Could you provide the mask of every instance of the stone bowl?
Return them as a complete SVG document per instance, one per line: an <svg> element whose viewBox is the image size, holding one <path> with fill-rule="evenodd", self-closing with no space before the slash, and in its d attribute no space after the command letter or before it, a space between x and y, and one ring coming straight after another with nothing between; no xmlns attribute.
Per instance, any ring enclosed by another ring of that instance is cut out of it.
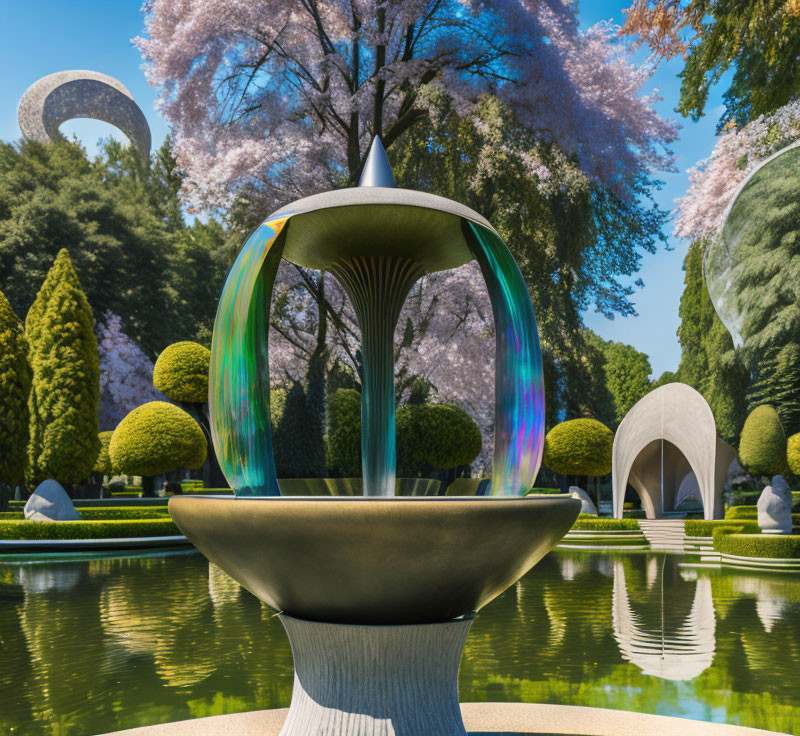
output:
<svg viewBox="0 0 800 736"><path fill-rule="evenodd" d="M581 502L564 496L492 497L205 497L173 496L169 502L170 514L186 537L207 557L268 605L293 617L324 622L371 625L433 623L475 613L524 575L553 547L576 521Z"/></svg>

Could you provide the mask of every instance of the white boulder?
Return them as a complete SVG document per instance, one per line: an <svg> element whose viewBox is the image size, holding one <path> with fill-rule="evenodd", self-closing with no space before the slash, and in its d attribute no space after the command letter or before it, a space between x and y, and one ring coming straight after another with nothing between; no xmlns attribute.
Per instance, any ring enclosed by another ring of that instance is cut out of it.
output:
<svg viewBox="0 0 800 736"><path fill-rule="evenodd" d="M580 514L587 514L597 516L598 512L593 502L584 490L576 486L569 486L569 492L571 497L580 500L582 504Z"/></svg>
<svg viewBox="0 0 800 736"><path fill-rule="evenodd" d="M64 521L79 520L81 517L65 490L57 481L50 479L41 483L27 501L24 510L25 519L40 521Z"/></svg>
<svg viewBox="0 0 800 736"><path fill-rule="evenodd" d="M761 494L757 503L758 515L758 524L764 534L792 534L792 519L791 515L792 505L791 491L782 476L777 475L772 478L772 485L765 488Z"/></svg>

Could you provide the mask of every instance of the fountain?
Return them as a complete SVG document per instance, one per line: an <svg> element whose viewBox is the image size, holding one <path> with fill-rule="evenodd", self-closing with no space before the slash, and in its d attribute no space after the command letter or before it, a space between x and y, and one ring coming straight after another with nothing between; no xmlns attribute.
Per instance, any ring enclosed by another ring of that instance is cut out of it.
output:
<svg viewBox="0 0 800 736"><path fill-rule="evenodd" d="M466 733L459 710L457 676L462 647L475 614L528 571L556 544L576 519L581 503L569 497L522 496L533 484L541 462L544 418L541 355L532 305L519 269L501 238L484 218L461 204L430 194L397 188L383 146L374 139L358 187L309 196L274 213L250 237L229 274L220 301L213 337L209 395L212 434L219 461L236 497L172 497L168 508L179 527L203 554L279 613L291 643L295 669L294 690L282 736L325 734L333 736L462 736ZM422 274L457 267L473 259L480 265L491 300L496 328L495 453L489 497L395 497L395 448L393 335L403 301ZM362 436L363 496L282 497L272 455L269 413L268 320L271 291L281 257L304 267L329 270L341 283L353 303L363 337Z"/></svg>

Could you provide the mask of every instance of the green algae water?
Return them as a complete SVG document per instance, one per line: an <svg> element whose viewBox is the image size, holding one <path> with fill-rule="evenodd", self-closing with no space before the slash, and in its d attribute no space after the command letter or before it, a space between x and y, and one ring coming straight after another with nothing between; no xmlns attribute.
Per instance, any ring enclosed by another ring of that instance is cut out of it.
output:
<svg viewBox="0 0 800 736"><path fill-rule="evenodd" d="M800 576L686 567L687 558L646 553L554 552L476 618L461 663L461 701L517 701L583 705L646 712L800 733ZM256 709L288 706L293 682L290 647L276 614L196 553L42 562L3 562L0 572L0 734L80 736L169 721Z"/></svg>

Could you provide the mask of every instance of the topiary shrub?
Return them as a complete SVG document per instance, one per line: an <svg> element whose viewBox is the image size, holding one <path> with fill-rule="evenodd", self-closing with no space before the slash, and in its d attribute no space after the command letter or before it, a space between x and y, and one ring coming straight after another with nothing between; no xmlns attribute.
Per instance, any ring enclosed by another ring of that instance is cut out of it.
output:
<svg viewBox="0 0 800 736"><path fill-rule="evenodd" d="M440 404L403 405L396 413L397 459L399 475L418 476L428 468L448 469L471 464L480 452L482 441L479 427L464 410L456 406Z"/></svg>
<svg viewBox="0 0 800 736"><path fill-rule="evenodd" d="M789 438L787 442L787 461L790 471L795 475L800 475L800 433L796 433Z"/></svg>
<svg viewBox="0 0 800 736"><path fill-rule="evenodd" d="M183 341L169 345L159 356L153 369L153 386L172 401L195 404L205 404L208 400L208 387L210 360L210 350L196 342Z"/></svg>
<svg viewBox="0 0 800 736"><path fill-rule="evenodd" d="M205 436L196 421L187 413L178 407L165 402L150 402L135 409L126 416L114 431L109 446L109 455L113 467L120 473L142 476L143 496L153 496L153 476L182 468L200 468L206 458L207 446Z"/></svg>
<svg viewBox="0 0 800 736"><path fill-rule="evenodd" d="M31 372L28 360L28 348L22 323L14 312L4 294L0 291L0 511L5 511L12 488L22 482L26 466L29 429L29 417L28 402L31 385Z"/></svg>
<svg viewBox="0 0 800 736"><path fill-rule="evenodd" d="M578 530L616 531L629 530L635 530L639 529L639 525L636 519L599 519L591 515L579 515L572 528Z"/></svg>
<svg viewBox="0 0 800 736"><path fill-rule="evenodd" d="M796 559L800 558L800 536L795 535L762 534L750 533L742 525L737 526L718 528L713 532L713 547L719 553L746 557Z"/></svg>
<svg viewBox="0 0 800 736"><path fill-rule="evenodd" d="M328 396L328 431L326 445L326 458L329 474L333 477L361 477L362 472L361 461L361 395L356 389L339 389Z"/></svg>
<svg viewBox="0 0 800 736"><path fill-rule="evenodd" d="M29 400L30 427L26 479L32 487L46 479L52 478L65 485L77 484L91 473L99 450L98 430L99 386L99 362L92 310L82 289L66 249L61 249L27 316L26 329L32 373L32 387Z"/></svg>
<svg viewBox="0 0 800 736"><path fill-rule="evenodd" d="M739 445L739 463L753 475L770 476L786 473L787 461L786 457L787 445L783 428L776 410L771 405L762 405L755 408L746 419L741 433Z"/></svg>
<svg viewBox="0 0 800 736"><path fill-rule="evenodd" d="M93 471L94 472L104 476L113 476L113 471L109 451L109 445L114 431L103 431L98 434L98 438L100 442L100 450L96 459Z"/></svg>
<svg viewBox="0 0 800 736"><path fill-rule="evenodd" d="M614 435L612 431L599 421L589 418L564 421L551 429L545 438L543 463L551 471L564 475L593 476L602 476L611 472L612 454Z"/></svg>
<svg viewBox="0 0 800 736"><path fill-rule="evenodd" d="M742 520L686 520L684 527L685 534L688 536L701 537L712 537L715 530L720 529L737 529L742 530L748 533L760 533L760 529L756 521L744 519Z"/></svg>

